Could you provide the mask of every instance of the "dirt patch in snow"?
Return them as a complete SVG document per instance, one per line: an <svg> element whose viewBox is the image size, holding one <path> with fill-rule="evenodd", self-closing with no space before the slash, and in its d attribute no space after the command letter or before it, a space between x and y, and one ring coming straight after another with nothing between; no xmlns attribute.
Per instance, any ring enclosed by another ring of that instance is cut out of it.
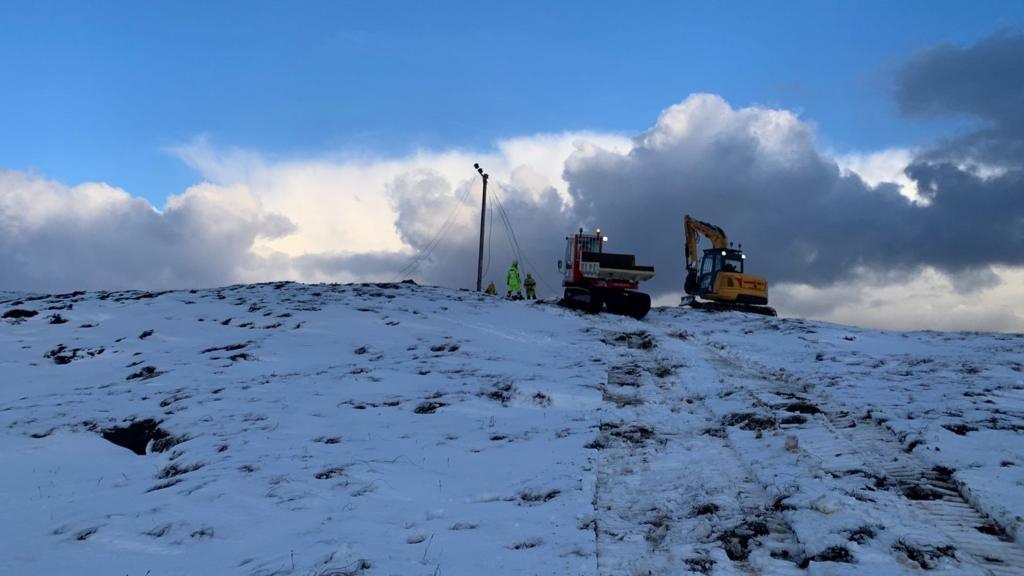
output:
<svg viewBox="0 0 1024 576"><path fill-rule="evenodd" d="M905 497L911 500L919 501L938 500L942 498L944 494L925 484L912 484L902 488L902 492Z"/></svg>
<svg viewBox="0 0 1024 576"><path fill-rule="evenodd" d="M702 574L711 574L715 564L713 559L705 557L700 557L696 558L689 558L684 561L688 570Z"/></svg>
<svg viewBox="0 0 1024 576"><path fill-rule="evenodd" d="M644 425L638 424L625 425L620 422L604 422L599 425L599 434L597 438L585 446L585 448L601 450L616 442L623 442L635 447L639 447L651 442L656 442L662 445L667 444L667 439L658 435L654 429Z"/></svg>
<svg viewBox="0 0 1024 576"><path fill-rule="evenodd" d="M942 558L956 559L956 549L952 545L938 546L935 547L931 546L911 544L901 539L892 546L893 550L902 553L910 560L918 564L922 569L929 570L936 568L939 562Z"/></svg>
<svg viewBox="0 0 1024 576"><path fill-rule="evenodd" d="M631 349L648 350L652 349L656 347L656 341L647 331L637 331L635 332L629 332L619 333L602 339L601 341L606 344L612 346L624 346Z"/></svg>
<svg viewBox="0 0 1024 576"><path fill-rule="evenodd" d="M818 414L822 412L818 407L810 403L802 401L797 401L789 404L785 407L785 411L808 415Z"/></svg>
<svg viewBox="0 0 1024 576"><path fill-rule="evenodd" d="M145 366L139 370L130 374L126 378L126 380L149 380L163 374L163 372L158 370L155 366Z"/></svg>
<svg viewBox="0 0 1024 576"><path fill-rule="evenodd" d="M844 546L832 546L816 555L806 558L798 565L805 570L811 562L830 562L851 563L855 562L854 558L850 551Z"/></svg>
<svg viewBox="0 0 1024 576"><path fill-rule="evenodd" d="M99 347L88 349L76 348L72 349L68 349L65 345L61 344L47 352L44 357L51 360L58 365L64 365L69 364L77 359L94 357L104 353L105 348Z"/></svg>
<svg viewBox="0 0 1024 576"><path fill-rule="evenodd" d="M742 413L734 413L723 418L722 424L726 427L732 427L737 426L744 430L751 431L760 431L772 429L776 427L777 423L774 417L770 415L758 414L746 412Z"/></svg>
<svg viewBox="0 0 1024 576"><path fill-rule="evenodd" d="M767 535L770 531L767 525L763 520L756 519L744 522L722 533L719 538L728 557L734 561L744 561L750 556L750 541L758 537Z"/></svg>
<svg viewBox="0 0 1024 576"><path fill-rule="evenodd" d="M445 403L436 401L425 401L420 404L414 409L414 413L419 414L432 414L436 412L436 410L446 405Z"/></svg>
<svg viewBox="0 0 1024 576"><path fill-rule="evenodd" d="M960 436L965 436L969 432L977 431L979 428L963 423L955 423L951 424L943 424L942 426L943 428Z"/></svg>

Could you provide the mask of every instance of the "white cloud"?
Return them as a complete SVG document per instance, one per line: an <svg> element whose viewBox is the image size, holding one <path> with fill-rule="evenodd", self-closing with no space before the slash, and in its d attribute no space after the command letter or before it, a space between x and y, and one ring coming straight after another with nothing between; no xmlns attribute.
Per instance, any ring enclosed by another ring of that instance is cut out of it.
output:
<svg viewBox="0 0 1024 576"><path fill-rule="evenodd" d="M186 287L281 279L325 281L391 280L400 272L429 283L468 288L474 281L480 180L471 167L477 161L491 174L492 188L515 226L523 256L548 295L559 289L553 262L561 256L564 232L578 226L601 225L614 237L614 246L658 267L658 278L650 287L659 303L676 304L683 273L681 216L688 211L725 225L747 244L753 267L773 280L773 300L784 313L885 327L1024 329L1008 303L1018 296L1022 271L1011 267L996 268L1003 285L968 292L939 269L910 265L898 279L885 274L893 246L885 234L919 213L902 211L913 182L903 173L914 153L899 149L834 157L817 150L813 126L787 111L755 107L735 109L716 95L696 95L666 110L651 129L633 138L601 133L541 134L499 141L490 151L424 150L400 157L329 153L283 158L240 149L215 147L202 138L171 150L205 180L157 208L123 190L97 182L68 187L36 175L0 170L0 289L60 290L85 288ZM491 221L491 279L499 280L514 252L496 214ZM878 255L878 274L850 273L859 266L868 270ZM909 259L918 247L899 245ZM410 266L411 255L430 253Z"/></svg>
<svg viewBox="0 0 1024 576"><path fill-rule="evenodd" d="M897 279L883 279L863 273L854 281L826 287L815 287L807 285L781 285L773 288L776 305L782 315L803 316L844 324L890 329L912 328L942 330L1024 331L1024 317L1020 312L1020 302L1024 300L1024 268L995 267L989 280L968 294L958 290L950 276L930 267Z"/></svg>
<svg viewBox="0 0 1024 576"><path fill-rule="evenodd" d="M901 194L916 203L927 204L927 199L920 194L917 188L917 184L904 173L915 157L915 151L905 148L891 148L884 150L866 153L852 153L838 154L834 156L837 163L844 172L857 174L868 184L873 187L886 183L896 184L899 188Z"/></svg>
<svg viewBox="0 0 1024 576"><path fill-rule="evenodd" d="M257 238L271 238L290 233L294 228L287 218L267 212L258 199L243 186L218 187L206 183L191 187L180 195L169 198L163 210L159 212L145 200L105 184L89 183L71 187L37 176L9 170L0 170L0 289L49 291L109 288L153 288L207 286L233 281L262 278L275 273L268 261L250 250Z"/></svg>
<svg viewBox="0 0 1024 576"><path fill-rule="evenodd" d="M422 151L400 158L380 158L325 154L309 158L276 160L256 153L236 149L218 150L203 138L170 150L205 178L219 185L244 184L268 211L286 215L296 226L299 233L271 240L261 240L256 247L262 252L279 252L292 256L322 253L358 254L369 252L401 251L409 248L396 227L399 217L393 198L385 192L396 179L407 173L427 170L444 179L452 199L458 187L480 184L472 164L479 163L487 170L495 184L511 183L506 192L536 203L547 190L554 189L568 202L567 184L562 177L565 160L586 142L617 150L628 150L631 141L621 136L591 132L544 134L498 141L495 152L474 152L458 150ZM447 212L443 214L422 214L421 226L429 228L442 222Z"/></svg>

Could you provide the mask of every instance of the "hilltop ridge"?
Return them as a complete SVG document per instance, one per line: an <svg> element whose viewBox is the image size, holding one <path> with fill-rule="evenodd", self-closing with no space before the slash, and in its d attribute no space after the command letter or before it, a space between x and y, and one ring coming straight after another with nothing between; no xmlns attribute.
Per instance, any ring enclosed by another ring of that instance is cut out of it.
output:
<svg viewBox="0 0 1024 576"><path fill-rule="evenodd" d="M762 573L899 574L934 568L960 574L1013 574L1024 568L1024 442L1024 335L875 331L810 321L655 307L645 320L577 313L548 303L512 302L471 292L404 284L318 285L271 283L167 292L78 292L61 295L0 294L0 446L0 497L9 504L1 532L0 573L249 574L599 574Z"/></svg>

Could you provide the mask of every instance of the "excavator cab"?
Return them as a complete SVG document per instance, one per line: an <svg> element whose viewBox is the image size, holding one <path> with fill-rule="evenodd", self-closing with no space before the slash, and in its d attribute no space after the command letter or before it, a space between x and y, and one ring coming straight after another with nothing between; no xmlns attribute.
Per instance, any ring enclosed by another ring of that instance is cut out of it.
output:
<svg viewBox="0 0 1024 576"><path fill-rule="evenodd" d="M703 294L713 292L717 272L732 272L742 274L744 270L745 255L739 250L732 249L720 250L712 248L704 251L699 274L699 293Z"/></svg>

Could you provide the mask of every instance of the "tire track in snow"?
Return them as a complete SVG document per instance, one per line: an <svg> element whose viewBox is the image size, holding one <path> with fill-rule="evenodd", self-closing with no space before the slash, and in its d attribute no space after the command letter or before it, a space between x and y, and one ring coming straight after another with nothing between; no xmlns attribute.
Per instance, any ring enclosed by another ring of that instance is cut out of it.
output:
<svg viewBox="0 0 1024 576"><path fill-rule="evenodd" d="M600 420L598 438L590 445L600 450L595 458L596 471L594 532L598 574L677 574L681 572L708 573L722 569L745 573L798 574L803 572L790 560L796 540L781 516L772 510L769 495L753 480L729 439L700 433L717 421L702 400L687 400L687 389L675 378L668 378L670 370L653 350L657 343L641 334L617 334L605 342L620 346L620 356L609 368L606 384L602 388L605 403Z"/></svg>
<svg viewBox="0 0 1024 576"><path fill-rule="evenodd" d="M779 399L790 398L812 402L821 412L808 422L813 426L816 422L825 428L826 434L816 442L802 444L801 449L813 454L834 470L852 470L862 463L901 496L903 504L927 525L939 530L965 557L960 559L994 576L1011 576L1024 572L1024 549L1006 535L1006 529L979 510L964 493L967 488L954 482L942 471L931 468L914 455L905 451L895 434L869 416L856 419L842 403L791 372L776 372L748 358L743 358L742 363L716 346L707 346L712 363L735 376L750 378L768 384L765 390L744 389L756 405L770 409L779 409Z"/></svg>

